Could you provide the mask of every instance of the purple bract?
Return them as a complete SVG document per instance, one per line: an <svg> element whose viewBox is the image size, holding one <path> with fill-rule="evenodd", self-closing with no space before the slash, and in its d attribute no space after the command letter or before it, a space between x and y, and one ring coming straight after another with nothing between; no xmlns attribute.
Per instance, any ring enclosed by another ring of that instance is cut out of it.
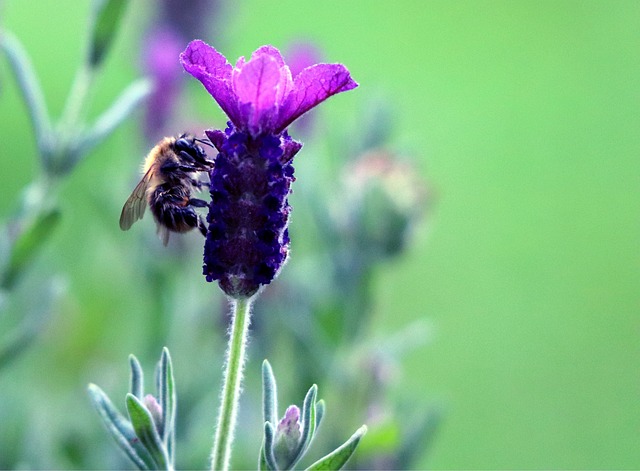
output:
<svg viewBox="0 0 640 471"><path fill-rule="evenodd" d="M287 199L294 176L291 161L302 145L288 136L285 129L297 118L331 96L358 86L342 64L317 64L304 69L293 78L278 49L272 46L264 46L256 50L248 61L241 57L234 68L224 56L201 40L191 42L179 57L185 70L200 81L230 119L227 131L209 130L206 134L219 152L210 175L211 202L207 219L209 223L204 256L204 273L208 281L218 280L222 289L231 297L249 297L274 278L287 257L289 242L287 228L290 209Z"/></svg>

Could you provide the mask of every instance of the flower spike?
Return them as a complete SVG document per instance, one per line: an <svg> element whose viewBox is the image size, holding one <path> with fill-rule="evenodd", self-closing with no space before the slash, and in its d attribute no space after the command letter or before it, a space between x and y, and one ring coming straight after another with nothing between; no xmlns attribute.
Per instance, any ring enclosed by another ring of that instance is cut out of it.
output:
<svg viewBox="0 0 640 471"><path fill-rule="evenodd" d="M288 199L294 179L293 158L302 146L288 135L286 128L303 114L333 95L358 87L346 67L340 64L316 64L304 69L294 77L277 48L267 45L257 48L248 61L242 56L233 67L216 49L200 40L190 42L180 57L184 69L201 82L229 118L227 130L206 130L207 137L219 152L210 173L210 188L211 202L207 218L209 225L205 244L203 273L208 281L217 281L224 292L234 299L250 298L275 278L287 259L289 246L288 223L291 210Z"/></svg>

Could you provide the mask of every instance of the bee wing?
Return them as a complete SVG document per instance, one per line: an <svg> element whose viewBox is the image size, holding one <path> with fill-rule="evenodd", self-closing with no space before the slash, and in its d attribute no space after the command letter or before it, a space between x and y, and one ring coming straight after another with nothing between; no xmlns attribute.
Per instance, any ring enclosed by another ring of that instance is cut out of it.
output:
<svg viewBox="0 0 640 471"><path fill-rule="evenodd" d="M135 222L143 217L147 204L146 193L152 174L152 172L150 168L135 188L130 196L125 203L122 210L119 223L121 229L124 231L128 230L133 224Z"/></svg>
<svg viewBox="0 0 640 471"><path fill-rule="evenodd" d="M170 233L169 229L164 226L158 224L157 227L157 231L158 235L162 241L163 245L167 246L169 240L170 234Z"/></svg>

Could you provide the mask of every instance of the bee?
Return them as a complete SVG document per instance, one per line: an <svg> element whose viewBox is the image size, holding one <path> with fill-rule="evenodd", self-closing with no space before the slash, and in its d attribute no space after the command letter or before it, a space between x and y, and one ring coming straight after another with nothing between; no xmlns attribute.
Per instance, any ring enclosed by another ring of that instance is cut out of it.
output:
<svg viewBox="0 0 640 471"><path fill-rule="evenodd" d="M207 228L203 219L193 208L206 207L208 203L202 199L191 198L191 192L195 189L200 190L205 183L194 178L194 174L210 170L213 166L213 162L208 160L204 151L198 143L208 144L208 142L198 139L191 135L183 134L178 137L165 137L151 150L145 159L142 178L124 204L119 223L123 231L129 230L133 223L142 218L148 204L157 226L157 232L164 245L168 243L171 232L184 233L197 227L203 235L206 235Z"/></svg>

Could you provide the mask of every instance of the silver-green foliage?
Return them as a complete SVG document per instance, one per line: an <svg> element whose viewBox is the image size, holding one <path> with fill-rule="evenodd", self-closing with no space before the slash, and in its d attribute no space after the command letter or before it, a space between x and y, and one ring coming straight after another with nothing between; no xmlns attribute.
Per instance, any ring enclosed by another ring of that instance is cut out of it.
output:
<svg viewBox="0 0 640 471"><path fill-rule="evenodd" d="M317 431L325 411L325 404L323 400L317 401L317 385L312 385L305 396L301 413L298 418L297 412L293 416L296 421L297 428L293 434L283 425L288 418L288 412L279 424L277 408L277 387L275 377L269 362L265 360L262 367L263 387L263 402L264 436L259 458L259 469L273 471L293 469L296 464L304 457ZM342 445L310 466L306 470L337 470L342 468L353 454L361 439L367 431L367 427L363 425ZM292 406L297 411L297 407Z"/></svg>
<svg viewBox="0 0 640 471"><path fill-rule="evenodd" d="M176 396L173 371L169 351L164 348L156 371L157 383L156 396L144 395L143 378L143 370L134 355L129 356L131 373L130 390L125 399L128 418L121 414L104 392L94 384L89 385L88 392L95 407L108 431L118 445L137 468L143 470L172 470L174 466L174 455Z"/></svg>

